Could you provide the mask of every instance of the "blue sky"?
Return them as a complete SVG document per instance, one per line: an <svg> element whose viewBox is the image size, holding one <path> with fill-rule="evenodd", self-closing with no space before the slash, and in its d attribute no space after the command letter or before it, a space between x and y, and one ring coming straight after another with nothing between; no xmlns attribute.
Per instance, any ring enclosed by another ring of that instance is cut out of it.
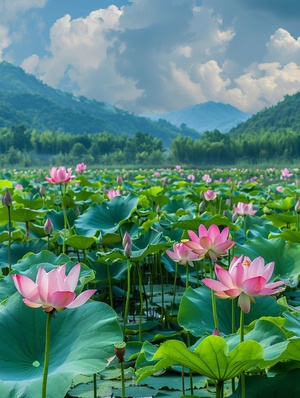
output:
<svg viewBox="0 0 300 398"><path fill-rule="evenodd" d="M207 101L228 103L244 111L255 113L282 100L286 94L295 94L300 88L300 2L294 0L202 0L11 0L0 0L0 60L5 60L23 68L50 86L101 101L108 102L124 109L138 113L154 113L171 111Z"/></svg>

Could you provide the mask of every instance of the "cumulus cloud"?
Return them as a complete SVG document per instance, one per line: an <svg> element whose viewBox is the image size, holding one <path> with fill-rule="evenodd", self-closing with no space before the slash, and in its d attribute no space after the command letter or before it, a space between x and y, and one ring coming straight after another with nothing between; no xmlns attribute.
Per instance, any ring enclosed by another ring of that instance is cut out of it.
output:
<svg viewBox="0 0 300 398"><path fill-rule="evenodd" d="M113 103L119 107L139 113L164 112L207 101L217 101L231 104L242 110L254 113L281 100L285 94L292 94L300 89L300 38L293 37L287 26L292 17L289 12L284 29L279 23L280 7L270 11L271 3L254 1L251 6L244 0L203 0L200 7L197 0L135 0L120 8L113 6L96 10L81 18L73 18L67 13L53 24L50 31L50 43L46 57L35 53L23 60L22 65L26 71L34 74L48 84L90 98ZM2 32L3 40L2 49L9 45L7 32ZM1 48L1 33L0 29L0 52Z"/></svg>
<svg viewBox="0 0 300 398"><path fill-rule="evenodd" d="M34 8L40 8L44 7L47 1L48 0L1 0L0 5L0 21L3 22L7 23L8 21L16 19L16 18L19 14L23 13L28 10Z"/></svg>
<svg viewBox="0 0 300 398"><path fill-rule="evenodd" d="M2 58L3 51L11 44L11 40L9 36L8 29L6 26L0 24L0 61L4 60Z"/></svg>

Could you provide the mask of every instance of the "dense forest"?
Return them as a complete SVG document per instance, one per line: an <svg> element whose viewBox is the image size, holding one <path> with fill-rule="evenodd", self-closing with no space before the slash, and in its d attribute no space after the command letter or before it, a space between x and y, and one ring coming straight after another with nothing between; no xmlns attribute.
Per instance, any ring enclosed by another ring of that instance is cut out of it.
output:
<svg viewBox="0 0 300 398"><path fill-rule="evenodd" d="M84 162L90 165L126 165L130 164L147 165L164 165L170 163L204 166L223 165L233 165L241 163L252 164L267 162L296 161L300 160L300 133L289 129L281 129L275 132L261 130L250 134L242 134L236 137L231 134L223 134L216 130L212 132L205 132L199 140L181 135L172 140L170 148L166 149L163 144L162 140L142 132L136 132L133 136L115 135L105 132L93 134L81 134L61 133L46 131L39 133L34 130L27 130L23 124L15 127L0 129L0 151L3 165L20 166L26 167L59 164L73 164L77 162Z"/></svg>

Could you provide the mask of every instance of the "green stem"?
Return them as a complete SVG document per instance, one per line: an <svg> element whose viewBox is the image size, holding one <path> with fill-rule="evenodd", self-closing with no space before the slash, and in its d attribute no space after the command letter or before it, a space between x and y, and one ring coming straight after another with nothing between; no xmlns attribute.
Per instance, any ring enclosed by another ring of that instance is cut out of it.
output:
<svg viewBox="0 0 300 398"><path fill-rule="evenodd" d="M131 270L131 264L129 259L127 259L127 290L125 306L124 315L124 321L123 319L124 324L123 328L123 332L125 335L125 330L126 328L128 315L129 307L130 296L131 282L130 276Z"/></svg>
<svg viewBox="0 0 300 398"><path fill-rule="evenodd" d="M240 314L240 342L242 343L244 340L244 313L241 309ZM246 394L245 379L245 372L243 372L242 371L240 381L241 379L241 398L246 398Z"/></svg>
<svg viewBox="0 0 300 398"><path fill-rule="evenodd" d="M51 318L53 317L53 313L50 311L47 315L46 327L45 338L45 348L44 367L42 385L42 398L46 398L47 381L48 375L49 362L50 354L50 334Z"/></svg>
<svg viewBox="0 0 300 398"><path fill-rule="evenodd" d="M139 264L137 264L139 284L140 305L139 324L139 340L141 343L142 339L142 324L143 306L143 291L142 274L141 269Z"/></svg>
<svg viewBox="0 0 300 398"><path fill-rule="evenodd" d="M216 297L212 289L211 292L212 308L214 324L215 329L219 330L218 316L217 313ZM210 278L213 279L213 269L211 260L209 260Z"/></svg>
<svg viewBox="0 0 300 398"><path fill-rule="evenodd" d="M97 398L97 378L96 380L97 375L95 373L93 376L93 384L94 394L94 398Z"/></svg>
<svg viewBox="0 0 300 398"><path fill-rule="evenodd" d="M222 380L218 380L216 383L216 398L223 398L224 396L224 381Z"/></svg>
<svg viewBox="0 0 300 398"><path fill-rule="evenodd" d="M189 285L189 267L187 262L186 267L186 289L188 289Z"/></svg>
<svg viewBox="0 0 300 398"><path fill-rule="evenodd" d="M11 218L10 206L7 206L8 210L8 228L9 232L8 239L8 259L9 273L11 270L11 235L12 231Z"/></svg>
<svg viewBox="0 0 300 398"><path fill-rule="evenodd" d="M173 318L174 314L174 309L176 296L177 282L176 284L177 280L178 264L178 262L175 262L175 273L174 278L173 293L173 297L171 309L171 315Z"/></svg>
<svg viewBox="0 0 300 398"><path fill-rule="evenodd" d="M122 398L126 398L125 393L125 381L124 366L124 362L123 360L120 364L121 368L121 375L122 391Z"/></svg>
<svg viewBox="0 0 300 398"><path fill-rule="evenodd" d="M191 395L194 395L193 382L193 376L192 371L193 370L189 369L189 373L190 385ZM189 348L191 345L190 333L191 332L187 331L187 342Z"/></svg>
<svg viewBox="0 0 300 398"><path fill-rule="evenodd" d="M107 264L107 271L108 279L109 291L110 305L113 309L113 297L112 286L110 272L110 266L111 265Z"/></svg>

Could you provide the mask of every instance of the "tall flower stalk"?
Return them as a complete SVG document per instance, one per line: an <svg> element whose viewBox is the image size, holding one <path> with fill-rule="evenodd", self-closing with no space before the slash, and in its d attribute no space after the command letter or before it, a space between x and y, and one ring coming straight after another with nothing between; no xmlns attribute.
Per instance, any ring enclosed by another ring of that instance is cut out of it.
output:
<svg viewBox="0 0 300 398"><path fill-rule="evenodd" d="M54 316L56 311L60 311L66 308L75 308L84 304L97 290L87 290L83 292L76 297L75 289L78 282L80 271L80 265L78 262L71 270L67 276L65 272L67 267L64 265L56 268L47 273L43 267L39 268L35 282L23 275L15 274L11 276L16 288L23 297L23 303L32 308L37 308L42 307L47 314L46 328L45 333L45 352L42 385L41 397L46 398L47 394L47 385L49 365L50 355L50 332L51 320Z"/></svg>
<svg viewBox="0 0 300 398"><path fill-rule="evenodd" d="M52 184L55 184L60 186L61 196L61 203L63 214L64 220L64 224L63 247L63 254L65 254L65 248L66 232L68 223L66 210L64 202L64 198L66 191L67 187L67 183L70 182L73 177L72 174L72 169L70 168L67 169L63 166L61 166L57 168L56 167L52 167L49 171L50 177L46 176L45 179Z"/></svg>
<svg viewBox="0 0 300 398"><path fill-rule="evenodd" d="M12 198L8 190L7 190L5 194L2 198L2 204L5 206L7 206L8 212L8 267L9 273L11 270L11 241L12 229L11 214L11 210Z"/></svg>

